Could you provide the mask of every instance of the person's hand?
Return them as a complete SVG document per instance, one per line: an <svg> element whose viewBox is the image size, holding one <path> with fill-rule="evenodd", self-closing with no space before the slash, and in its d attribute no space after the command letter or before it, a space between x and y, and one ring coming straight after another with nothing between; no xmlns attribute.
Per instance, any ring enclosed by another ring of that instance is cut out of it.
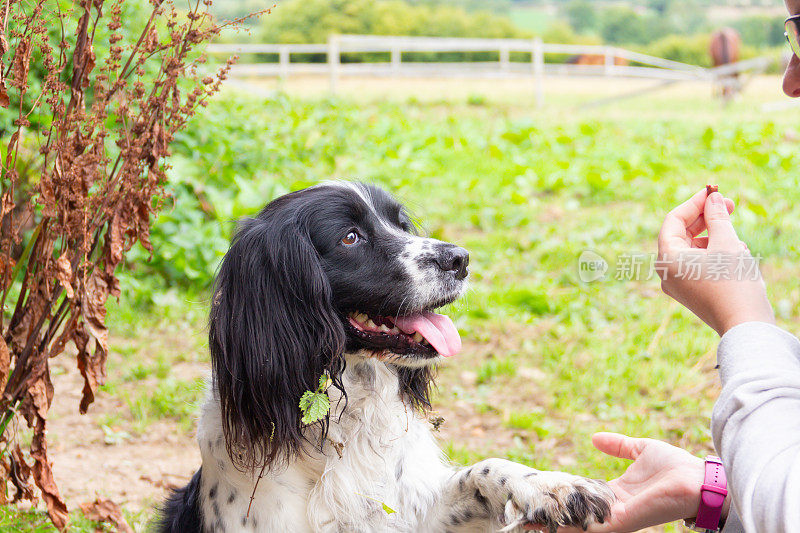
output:
<svg viewBox="0 0 800 533"><path fill-rule="evenodd" d="M733 202L717 192L707 196L704 188L668 214L665 219L658 238L659 275L662 280L661 287L664 292L689 309L721 336L735 325L749 321L774 322L774 315L766 295L765 287L757 266L746 245L739 240L729 216L734 207ZM697 237L707 228L708 237Z"/></svg>
<svg viewBox="0 0 800 533"><path fill-rule="evenodd" d="M634 461L619 478L609 481L609 485L618 499L611 507L611 514L603 524L594 523L588 526L588 533L626 533L657 525L695 517L699 508L701 487L705 476L705 461L683 450L661 441L644 438L635 438L613 433L596 433L592 439L594 446L599 450L609 455ZM726 518L729 511L730 499L726 497L721 517ZM559 528L559 533L580 533L580 528ZM545 531L541 526L530 525L527 529L538 531Z"/></svg>
<svg viewBox="0 0 800 533"><path fill-rule="evenodd" d="M620 477L608 483L619 500L612 506L610 518L603 524L592 524L587 530L591 533L621 533L637 531L643 528L696 516L700 501L700 491L705 475L704 461L679 448L657 440L642 438L635 438L613 433L596 433L592 440L595 447L608 455L634 461ZM726 498L723 517L727 516L730 500Z"/></svg>

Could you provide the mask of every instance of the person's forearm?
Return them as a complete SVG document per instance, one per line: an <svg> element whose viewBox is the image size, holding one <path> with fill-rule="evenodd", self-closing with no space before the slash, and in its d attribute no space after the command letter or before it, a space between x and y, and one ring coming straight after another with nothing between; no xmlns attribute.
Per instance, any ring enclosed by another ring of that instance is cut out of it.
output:
<svg viewBox="0 0 800 533"><path fill-rule="evenodd" d="M733 327L722 339L718 353L723 390L712 415L712 432L716 448L725 465L733 501L745 530L778 533L795 528L800 519L800 442L800 341L772 325L752 322Z"/></svg>

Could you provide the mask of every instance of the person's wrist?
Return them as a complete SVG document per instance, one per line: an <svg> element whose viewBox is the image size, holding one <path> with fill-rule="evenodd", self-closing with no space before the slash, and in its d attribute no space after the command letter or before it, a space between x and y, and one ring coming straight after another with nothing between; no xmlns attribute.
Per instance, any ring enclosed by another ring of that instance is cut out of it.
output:
<svg viewBox="0 0 800 533"><path fill-rule="evenodd" d="M721 517L721 524L725 524L727 520L729 514L731 503L731 497L729 493L725 498L723 505Z"/></svg>
<svg viewBox="0 0 800 533"><path fill-rule="evenodd" d="M763 322L775 325L775 320L774 313L769 303L766 301L766 305L758 306L760 308L748 308L741 311L730 314L722 319L718 328L715 328L721 337L731 329L739 325L749 322Z"/></svg>
<svg viewBox="0 0 800 533"><path fill-rule="evenodd" d="M705 478L705 461L698 457L691 455L691 469L686 471L684 487L684 500L687 506L685 518L691 518L695 517L700 504L702 486Z"/></svg>

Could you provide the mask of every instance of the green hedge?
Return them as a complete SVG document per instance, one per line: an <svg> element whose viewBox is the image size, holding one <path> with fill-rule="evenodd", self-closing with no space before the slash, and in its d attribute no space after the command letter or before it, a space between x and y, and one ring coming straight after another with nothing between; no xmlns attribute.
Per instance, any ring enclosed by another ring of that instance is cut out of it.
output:
<svg viewBox="0 0 800 533"><path fill-rule="evenodd" d="M460 7L448 5L419 5L396 0L376 2L372 0L289 0L274 9L272 14L264 17L254 35L260 42L281 43L323 43L332 33L351 34L511 38L531 36L526 32L517 28L509 18L483 11L470 12Z"/></svg>

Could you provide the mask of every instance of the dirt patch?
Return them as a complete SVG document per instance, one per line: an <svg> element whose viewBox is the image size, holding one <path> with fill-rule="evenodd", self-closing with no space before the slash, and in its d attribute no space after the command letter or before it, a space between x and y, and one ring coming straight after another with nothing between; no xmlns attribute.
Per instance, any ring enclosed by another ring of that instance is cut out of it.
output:
<svg viewBox="0 0 800 533"><path fill-rule="evenodd" d="M123 439L115 444L106 444L107 436L102 427L103 416L129 411L124 403L103 391L99 392L87 415L80 415L78 411L82 386L82 378L70 359L66 358L54 360L53 379L56 397L51 409L48 428L55 478L70 509L77 509L79 503L93 500L96 494L108 497L128 511L136 512L150 508L164 497L168 488L185 484L200 464L199 452L193 437L178 429L176 422L160 421L151 425L142 435ZM194 373L207 372L206 365L196 363ZM181 373L192 371L182 368Z"/></svg>

